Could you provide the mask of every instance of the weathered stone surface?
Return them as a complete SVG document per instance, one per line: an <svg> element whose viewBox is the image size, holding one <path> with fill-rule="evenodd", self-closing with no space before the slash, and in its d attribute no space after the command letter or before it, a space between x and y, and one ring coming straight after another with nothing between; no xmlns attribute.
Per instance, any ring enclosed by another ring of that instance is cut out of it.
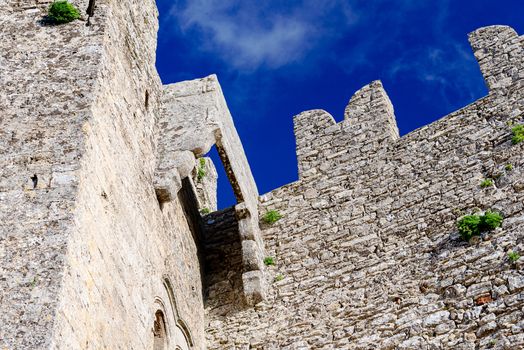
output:
<svg viewBox="0 0 524 350"><path fill-rule="evenodd" d="M153 348L210 349L471 349L524 347L524 262L508 260L508 252L524 252L523 144L512 145L509 123L524 123L524 69L523 38L506 26L484 27L470 34L470 41L490 90L489 95L434 123L399 138L393 108L381 83L375 81L356 92L346 108L344 121L338 123L324 110L307 111L294 118L300 180L259 197L229 111L215 76L162 87L155 68L157 10L154 1L98 1L88 27L83 19L59 27L42 20L49 0L0 1L0 83L0 312L0 349L149 349ZM460 240L455 221L468 212L498 210L506 217L502 226L466 243ZM216 212L216 172L211 160L201 157L215 143L239 201L236 206ZM259 225L260 214L276 209L283 217L275 223ZM494 186L483 190L479 185L484 178L494 178ZM276 265L265 268L262 262L265 255L275 257ZM72 1L84 11L88 1Z"/></svg>
<svg viewBox="0 0 524 350"><path fill-rule="evenodd" d="M208 152L215 144L239 204L236 209L239 220L241 238L249 240L242 247L245 265L243 270L252 271L257 267L261 268L260 261L254 258L264 255L264 246L258 225L258 192L239 138L216 76L212 75L205 78L177 83L164 86L162 102L163 108L159 123L160 128L158 140L158 155L155 176L155 185L162 198L172 198L177 187L166 185L172 178L177 176L172 173L179 173L181 178L188 176L181 172L178 160L180 151L193 153L198 157ZM212 187L208 186L211 192L215 191ZM213 209L216 205L209 204ZM256 292L261 295L262 291Z"/></svg>
<svg viewBox="0 0 524 350"><path fill-rule="evenodd" d="M199 208L205 212L209 211L213 212L217 210L217 183L218 175L214 164L211 158L207 157L203 157L196 160L194 164L193 171L194 172L192 177L199 204ZM199 176L199 168L203 172Z"/></svg>
<svg viewBox="0 0 524 350"><path fill-rule="evenodd" d="M258 192L239 138L216 76L213 75L205 78L177 83L164 86L162 102L163 108L159 123L159 128L157 176L162 177L163 173L173 168L170 159L177 159L172 154L178 151L190 151L198 157L207 153L213 145L217 144L218 148L238 201L248 203L249 207L256 210L258 197Z"/></svg>
<svg viewBox="0 0 524 350"><path fill-rule="evenodd" d="M0 3L0 130L0 348L17 349L32 349L43 348L49 345L64 275L64 266L67 259L67 242L74 230L74 210L80 178L78 171L81 165L80 158L86 147L82 129L90 115L97 74L103 51L102 37L107 29L107 20L102 12L89 28L83 21L76 21L65 26L49 26L42 22L45 4L37 1L6 1ZM88 1L72 1L78 6L84 6Z"/></svg>
<svg viewBox="0 0 524 350"><path fill-rule="evenodd" d="M524 63L523 38L518 36L513 28L506 26L489 26L477 30L469 34L469 39L487 84L490 89L494 89L507 87L524 77L524 73L521 69Z"/></svg>
<svg viewBox="0 0 524 350"><path fill-rule="evenodd" d="M160 108L161 85L154 65L158 13L154 1L99 1L89 27L82 20L59 26L42 23L48 1L1 2L0 83L0 278L0 349L153 349L155 312L162 310L170 327L173 346L177 341L184 350L191 343L196 348L203 348L204 314L198 249L182 204L176 197L160 211L152 181L156 158L155 124ZM72 1L84 12L88 1Z"/></svg>
<svg viewBox="0 0 524 350"><path fill-rule="evenodd" d="M255 270L246 272L242 275L244 294L247 297L246 301L248 305L254 305L262 301L266 298L265 293L266 288L265 281L262 271L258 270Z"/></svg>

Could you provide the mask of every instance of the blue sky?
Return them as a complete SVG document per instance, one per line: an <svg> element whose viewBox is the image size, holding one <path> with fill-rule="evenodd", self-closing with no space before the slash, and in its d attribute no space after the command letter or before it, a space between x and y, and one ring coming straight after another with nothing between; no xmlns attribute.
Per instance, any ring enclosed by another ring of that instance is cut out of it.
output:
<svg viewBox="0 0 524 350"><path fill-rule="evenodd" d="M261 194L298 179L292 118L302 111L319 108L327 110L338 121L342 120L344 109L353 92L374 80L381 79L393 103L401 136L474 101L487 93L482 77L467 40L467 34L479 27L496 24L510 25L524 35L524 0L366 0L292 0L288 1L208 0L157 0L160 12L160 26L157 59L157 67L164 84L217 74L233 117ZM224 173L219 173L219 207L231 206L235 201ZM213 153L215 163L220 162Z"/></svg>

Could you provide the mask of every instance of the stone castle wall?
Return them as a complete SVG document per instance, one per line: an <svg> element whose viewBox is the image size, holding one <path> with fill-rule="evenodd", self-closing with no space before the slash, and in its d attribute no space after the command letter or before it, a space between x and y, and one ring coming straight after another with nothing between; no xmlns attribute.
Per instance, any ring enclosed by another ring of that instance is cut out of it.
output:
<svg viewBox="0 0 524 350"><path fill-rule="evenodd" d="M523 250L523 145L511 145L510 123L523 123L524 71L523 39L510 28L501 26L482 28L469 37L490 91L489 95L435 123L399 138L392 105L380 82L369 83L351 98L343 122L337 124L325 110L308 111L294 117L300 180L260 197L215 75L162 87L154 65L158 13L153 0L97 0L94 16L56 27L45 20L47 0L0 1L0 83L0 349L142 349L161 348L202 349L461 349L523 347L523 263L510 264L506 253ZM239 203L235 207L201 216L198 210L215 208L216 171L208 158L205 162L206 179L198 179L199 160L215 143ZM504 226L467 244L459 239L454 223L463 214L491 209L504 214ZM284 217L271 226L257 219L269 210L278 210ZM263 267L263 255L276 257L276 266ZM482 190L479 185L484 178L495 178L495 185ZM88 0L77 0L72 2L85 12Z"/></svg>
<svg viewBox="0 0 524 350"><path fill-rule="evenodd" d="M105 34L103 59L99 67L91 119L83 127L86 146L82 159L82 170L79 174L79 189L75 214L75 234L69 242L66 272L53 342L57 348L114 349L145 349L153 347L153 326L155 313L159 308L164 312L170 329L174 331L181 320L186 323L197 346L201 346L202 330L199 326L203 321L202 288L197 248L182 205L177 198L160 208L152 182L156 158L156 119L160 110L161 86L154 64L157 26L157 11L154 1L114 1L109 4L107 27ZM167 278L171 287L165 286Z"/></svg>
<svg viewBox="0 0 524 350"><path fill-rule="evenodd" d="M42 11L36 2L0 1L0 23L1 31L0 50L0 179L0 292L0 347L9 349L38 348L49 342L63 274L68 240L73 231L74 207L79 183L75 174L80 168L80 158L84 148L82 126L91 114L90 107L102 52L101 40L105 29L102 23L87 27L79 21L66 27L45 26L42 22ZM84 68L78 70L80 60Z"/></svg>
<svg viewBox="0 0 524 350"><path fill-rule="evenodd" d="M203 348L203 288L196 226L190 214L192 204L178 197L160 206L153 182L157 153L158 120L162 87L155 68L157 10L154 1L99 1L89 27L84 19L60 26L51 25L44 20L47 4L1 3L2 51L0 59L2 90L0 97L2 114L0 118L0 276L0 348L5 349L153 349L155 313L160 310L164 313L170 346ZM84 12L88 1L72 1Z"/></svg>
<svg viewBox="0 0 524 350"><path fill-rule="evenodd" d="M516 265L509 262L507 255L510 251L524 252L524 176L523 144L511 144L511 123L524 123L524 89L523 40L511 28L498 26L479 29L469 37L491 91L489 95L434 123L399 138L391 104L379 82L374 82L355 93L346 109L345 120L337 124L328 113L320 110L305 112L294 118L300 180L261 196L260 213L277 209L284 217L273 225L261 224L267 255L276 257L276 266L267 270L268 300L251 309L210 312L207 329L209 349L472 349L487 348L504 349L524 347L523 297L524 279L521 262ZM455 223L462 215L490 209L501 212L505 218L502 227L468 243L460 240ZM495 178L495 185L484 189L479 186L484 178ZM506 170L506 164L513 164L513 170Z"/></svg>

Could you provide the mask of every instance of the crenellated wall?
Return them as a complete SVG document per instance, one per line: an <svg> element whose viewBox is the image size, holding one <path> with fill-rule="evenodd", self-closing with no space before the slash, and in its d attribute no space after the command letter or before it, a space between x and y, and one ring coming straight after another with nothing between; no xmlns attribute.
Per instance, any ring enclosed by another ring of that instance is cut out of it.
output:
<svg viewBox="0 0 524 350"><path fill-rule="evenodd" d="M489 96L399 139L391 105L380 83L374 82L355 93L346 109L345 120L337 124L327 112L317 110L302 113L294 118L300 180L261 196L260 213L277 209L284 217L272 225L261 224L268 255L275 257L276 266L267 269L268 300L252 309L212 312L207 327L208 349L503 349L524 347L523 297L524 287L523 262L511 263L507 257L510 251L524 252L524 171L523 144L512 145L510 124L524 123L523 42L510 27L498 26L478 29L469 36L490 90ZM466 242L459 237L455 222L463 215L490 209L499 212L505 217L502 227ZM494 186L482 188L480 184L485 177L494 179Z"/></svg>
<svg viewBox="0 0 524 350"><path fill-rule="evenodd" d="M523 47L524 38L518 35L513 28L506 26L492 26L479 29L469 34L469 39L473 49L475 56L479 63L480 68L485 78L486 84L490 90L499 89L512 86L516 82L523 78L524 74L521 69L524 64Z"/></svg>
<svg viewBox="0 0 524 350"><path fill-rule="evenodd" d="M345 110L344 121L337 124L330 114L321 110L306 111L295 117L294 122L298 165L300 178L311 176L320 172L329 173L333 158L337 159L336 164L345 163L350 163L354 152L358 149L358 156L372 162L380 159L385 152L387 145L398 138L399 134L394 115L393 107L380 81L375 81L361 89L354 94Z"/></svg>
<svg viewBox="0 0 524 350"><path fill-rule="evenodd" d="M399 138L392 105L380 81L374 81L353 94L340 124L323 110L306 111L294 117L299 180L260 197L216 76L162 86L155 68L158 14L154 0L97 0L93 17L86 19L87 0L71 1L82 11L83 19L57 26L44 17L50 1L0 1L0 345L2 349L480 349L524 348L524 259L510 262L508 252L524 252L524 145L511 143L511 125L524 123L524 38L507 26L485 27L468 36L490 91L489 95L423 128ZM465 243L458 235L455 222L464 214L496 210L504 216L503 226ZM201 157L215 144L239 203L222 211L216 211L216 171L210 159ZM261 219L268 210L277 210L283 217L272 225ZM276 266L263 266L264 256L275 257ZM494 185L484 188L479 184L489 177Z"/></svg>

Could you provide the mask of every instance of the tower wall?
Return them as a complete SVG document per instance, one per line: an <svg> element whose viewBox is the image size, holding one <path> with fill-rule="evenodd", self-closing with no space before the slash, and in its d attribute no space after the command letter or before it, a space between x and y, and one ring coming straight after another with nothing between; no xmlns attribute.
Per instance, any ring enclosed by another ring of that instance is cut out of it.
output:
<svg viewBox="0 0 524 350"><path fill-rule="evenodd" d="M62 25L52 25L42 22L47 6L32 5L29 9L11 5L2 7L2 91L0 100L2 104L0 156L2 161L0 186L1 244L0 256L2 269L0 347L8 349L145 349L154 347L155 312L163 311L169 345L202 349L204 327L203 285L199 255L198 228L187 197L177 197L162 207L157 199L153 180L156 158L157 121L160 111L161 84L155 68L156 33L158 28L157 11L154 1L99 1L87 27L85 19ZM88 1L75 1L75 5L84 13ZM36 173L39 181L34 189L32 178Z"/></svg>
<svg viewBox="0 0 524 350"><path fill-rule="evenodd" d="M50 341L66 261L67 243L73 231L75 202L77 198L80 158L85 148L83 125L92 115L91 109L99 64L102 58L105 16L100 16L100 21L90 27L79 21L63 26L49 26L42 22L44 7L37 2L10 2L0 2L0 25L1 29L0 52L0 272L0 347L10 349L44 348ZM77 6L86 7L86 1L74 1Z"/></svg>
<svg viewBox="0 0 524 350"><path fill-rule="evenodd" d="M114 1L109 5L103 59L100 65L91 118L84 127L86 147L82 160L75 220L76 231L69 244L67 265L53 341L53 347L67 349L75 348L92 349L153 349L155 313L159 310L164 313L169 347L193 345L195 349L203 348L203 290L196 223L185 202L188 198L176 197L169 203L159 203L153 182L157 151L157 139L162 87L154 65L158 27L155 1Z"/></svg>

